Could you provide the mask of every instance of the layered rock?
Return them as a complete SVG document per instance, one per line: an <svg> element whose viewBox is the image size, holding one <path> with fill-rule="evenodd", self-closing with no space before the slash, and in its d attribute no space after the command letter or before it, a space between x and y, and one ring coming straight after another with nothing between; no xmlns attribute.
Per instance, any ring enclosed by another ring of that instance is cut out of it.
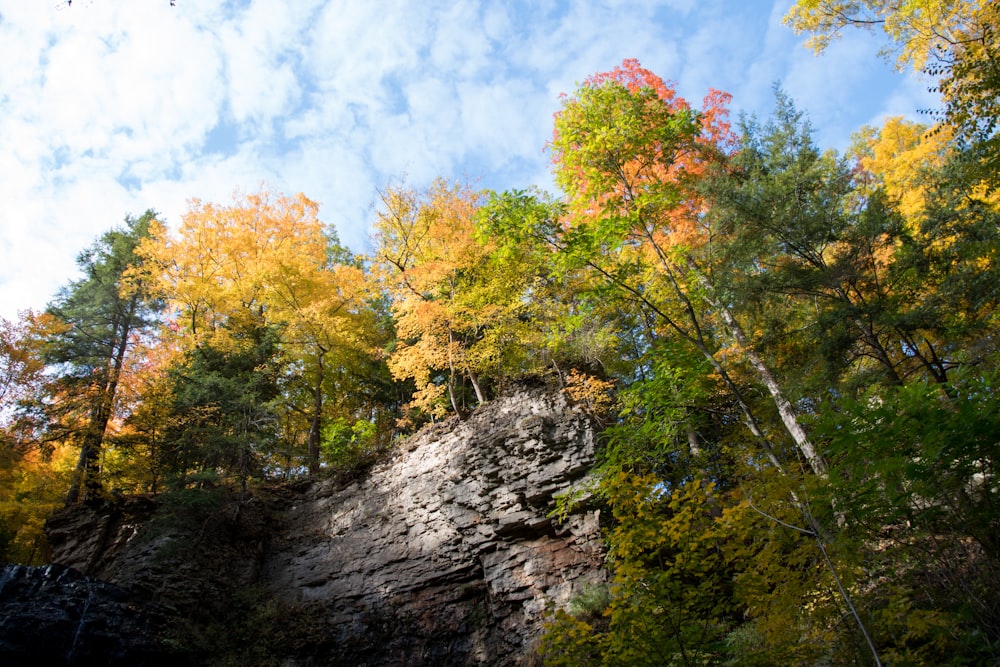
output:
<svg viewBox="0 0 1000 667"><path fill-rule="evenodd" d="M55 517L50 531L54 560L143 594L184 613L241 587L256 586L285 611L269 624L289 623L289 628L264 628L282 639L268 650L280 652L280 664L409 665L516 665L538 635L548 609L565 604L581 588L605 579L597 510L580 510L561 521L552 518L556 495L581 482L594 460L594 434L588 419L557 393L525 390L483 406L465 421L449 420L413 435L393 458L351 483L316 479L277 489L238 506L191 522L156 523L163 511L151 501L137 501L112 513L77 510Z"/></svg>
<svg viewBox="0 0 1000 667"><path fill-rule="evenodd" d="M371 664L502 664L523 653L540 628L547 606L564 604L583 584L603 579L601 546L596 510L573 515L564 524L551 519L555 496L584 476L593 462L593 433L585 416L570 409L560 394L521 393L488 406L464 422L451 421L413 436L397 460L343 489L327 482L313 487L280 517L284 538L271 541L265 561L264 578L285 601L322 603L342 644L353 645L388 617L412 629L381 639L389 653Z"/></svg>

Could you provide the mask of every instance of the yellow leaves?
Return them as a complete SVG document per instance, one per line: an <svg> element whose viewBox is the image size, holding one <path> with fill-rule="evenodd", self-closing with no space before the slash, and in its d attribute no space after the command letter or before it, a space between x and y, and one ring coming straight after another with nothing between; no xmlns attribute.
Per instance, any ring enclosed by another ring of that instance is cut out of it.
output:
<svg viewBox="0 0 1000 667"><path fill-rule="evenodd" d="M715 516L717 505L713 484L697 477L669 491L655 475L637 475L620 469L603 480L602 487L607 494L617 524L611 533L610 540L615 571L621 577L628 579L644 576L654 555L656 562L662 564L665 558L681 569L712 568L714 545L723 536L722 525Z"/></svg>
<svg viewBox="0 0 1000 667"><path fill-rule="evenodd" d="M3 460L7 457L0 458L0 528L9 540L0 552L0 559L11 562L39 564L46 558L44 527L46 521L53 511L64 505L65 497L79 451L71 445L64 443L54 443L51 453L44 455L36 448L15 460Z"/></svg>
<svg viewBox="0 0 1000 667"><path fill-rule="evenodd" d="M565 386L563 391L573 402L581 404L592 414L603 414L610 410L614 402L614 380L603 380L581 372L575 369L571 369L564 380Z"/></svg>
<svg viewBox="0 0 1000 667"><path fill-rule="evenodd" d="M0 406L13 404L18 400L36 394L38 384L42 381L45 365L42 354L42 348L46 339L63 334L71 327L48 313L37 313L29 310L19 313L19 320L15 322L0 318Z"/></svg>
<svg viewBox="0 0 1000 667"><path fill-rule="evenodd" d="M919 71L941 54L950 52L954 45L961 42L961 35L974 20L980 2L962 0L798 0L784 18L784 22L798 33L807 32L814 33L805 44L817 53L822 52L845 27L857 27L871 30L880 27L896 46L898 69L910 66Z"/></svg>
<svg viewBox="0 0 1000 667"><path fill-rule="evenodd" d="M860 159L861 166L880 180L888 196L898 205L899 211L909 220L916 222L923 216L929 184L926 177L928 171L942 166L947 160L951 142L951 134L946 127L930 133L927 127L907 121L900 117L894 117L887 120L881 129L869 132L863 141L867 144Z"/></svg>
<svg viewBox="0 0 1000 667"><path fill-rule="evenodd" d="M541 639L537 649L547 667L580 667L600 664L600 640L594 634L594 627L582 619L574 616L563 610L557 610L552 621L546 624L545 634Z"/></svg>
<svg viewBox="0 0 1000 667"><path fill-rule="evenodd" d="M313 339L334 319L348 314L349 307L366 297L369 288L360 269L348 266L326 267L326 243L322 224L317 217L318 205L301 194L293 196L275 195L265 190L257 193L234 197L232 205L224 206L192 200L177 232L172 236L162 226L154 230L153 237L141 250L160 270L155 278L161 294L167 296L175 312L179 314L179 325L192 335L192 342L204 337L225 339L222 329L228 323L251 318L296 325Z"/></svg>
<svg viewBox="0 0 1000 667"><path fill-rule="evenodd" d="M458 376L466 374L472 377L481 370L473 361L490 359L489 353L470 357L468 349L485 338L483 332L493 314L500 312L491 298L479 298L484 294L483 271L489 260L490 245L477 241L474 232L475 216L480 204L480 194L469 188L437 180L423 193L395 188L382 193L382 206L376 224L376 252L377 270L387 293L392 296L397 330L401 341L388 360L390 370L397 379L414 378L421 398L414 404L425 408L431 397L437 398L441 392L428 389L435 372L446 372L450 386Z"/></svg>

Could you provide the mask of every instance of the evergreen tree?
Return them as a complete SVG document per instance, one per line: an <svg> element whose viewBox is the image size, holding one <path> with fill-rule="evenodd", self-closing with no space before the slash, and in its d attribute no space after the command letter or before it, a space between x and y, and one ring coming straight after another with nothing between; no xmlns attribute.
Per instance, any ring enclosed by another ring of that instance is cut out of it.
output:
<svg viewBox="0 0 1000 667"><path fill-rule="evenodd" d="M75 477L67 497L68 503L100 497L102 489L100 470L101 450L115 406L116 393L127 355L133 342L151 323L160 304L149 296L138 269L142 261L135 252L141 240L149 235L150 224L157 216L151 209L138 218L127 217L123 226L105 233L89 248L80 254L77 263L84 276L63 288L46 311L69 326L64 331L51 338L46 350L46 361L56 369L63 394L55 397L49 428L61 431L80 443L80 456Z"/></svg>

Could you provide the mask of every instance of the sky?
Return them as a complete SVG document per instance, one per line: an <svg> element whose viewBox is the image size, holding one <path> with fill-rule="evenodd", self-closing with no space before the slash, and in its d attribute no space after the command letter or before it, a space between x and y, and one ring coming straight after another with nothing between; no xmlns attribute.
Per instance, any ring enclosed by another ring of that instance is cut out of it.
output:
<svg viewBox="0 0 1000 667"><path fill-rule="evenodd" d="M368 252L379 189L400 185L420 189L437 177L497 190L535 186L554 192L546 146L561 93L570 93L590 74L610 70L629 57L676 85L678 92L697 106L711 87L732 93L732 114L769 115L777 82L810 117L819 146L844 151L856 129L899 115L921 121L917 110L935 106L925 79L898 73L876 54L885 42L876 35L853 31L816 58L781 20L793 0L420 0L218 0L72 0L0 0L0 316L13 320L22 309L43 309L60 288L79 278L75 258L102 233L151 208L175 228L193 199L228 204L237 195L265 188L285 194L302 193L320 204L320 216L354 252Z"/></svg>

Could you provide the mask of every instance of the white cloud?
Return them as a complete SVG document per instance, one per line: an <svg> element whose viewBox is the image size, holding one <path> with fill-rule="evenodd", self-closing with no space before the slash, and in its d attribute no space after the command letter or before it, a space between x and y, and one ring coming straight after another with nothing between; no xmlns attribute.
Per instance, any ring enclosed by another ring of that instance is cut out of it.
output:
<svg viewBox="0 0 1000 667"><path fill-rule="evenodd" d="M228 203L234 190L253 191L261 182L286 193L302 192L321 203L321 218L336 225L343 241L364 251L377 188L403 179L418 188L435 178L477 179L490 188L551 186L545 147L558 98L592 73L607 70L634 56L696 103L710 86L734 92L736 107L769 110L771 82L780 78L822 129L822 141L843 142L852 128L921 103L921 88L898 77L868 72L884 66L847 39L822 59L814 59L778 21L791 0L733 0L488 2L484 0L360 3L347 0L233 0L223 3L99 0L57 9L58 1L0 0L0 216L0 316L11 317L18 308L40 307L74 274L74 255L127 214L153 207L175 225L192 197Z"/></svg>

